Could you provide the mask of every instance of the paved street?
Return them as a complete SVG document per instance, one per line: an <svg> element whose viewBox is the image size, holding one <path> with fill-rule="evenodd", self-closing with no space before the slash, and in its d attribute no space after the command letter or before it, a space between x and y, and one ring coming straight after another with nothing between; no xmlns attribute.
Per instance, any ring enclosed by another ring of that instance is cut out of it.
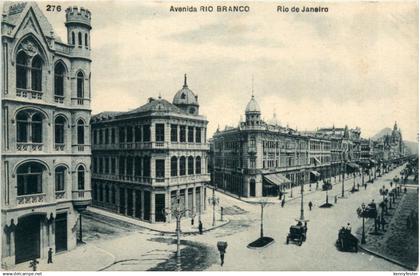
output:
<svg viewBox="0 0 420 276"><path fill-rule="evenodd" d="M325 201L325 191L318 191L305 195L305 218L309 219L307 239L301 247L293 243L286 245L286 238L289 228L300 215L300 202L298 188L294 191L296 199L290 201L282 208L279 203L268 206L264 211L264 235L274 238L275 243L264 249L252 250L245 246L260 236L260 206L244 202L223 194L216 192L225 211L225 216L231 223L212 230L203 235L195 234L183 235L181 243L182 258L180 262L176 260L174 252L176 251L175 236L146 229L140 226L122 222L116 219L88 213L85 217L84 234L86 243L84 253L91 267L108 271L125 270L208 270L216 271L225 270L406 270L401 267L385 260L359 251L359 253L349 253L339 252L335 247L338 229L350 222L355 233L362 223L356 214L356 210L363 202L367 203L374 199L379 203L381 197L378 192L381 185L388 185L392 178L400 170L398 169L377 179L374 184L368 184L367 188L353 194L347 191L353 186L353 179L347 179L345 185L346 197L329 209L319 208ZM225 265L221 267L216 245L217 241L228 241L228 246L225 258ZM333 195L341 194L341 183L330 189L330 203L334 203ZM92 258L96 252L106 253L107 259L95 264L98 258ZM307 204L311 200L314 204L313 210L309 211ZM45 270L54 270L54 265L44 266ZM71 254L62 254L59 258L71 256Z"/></svg>

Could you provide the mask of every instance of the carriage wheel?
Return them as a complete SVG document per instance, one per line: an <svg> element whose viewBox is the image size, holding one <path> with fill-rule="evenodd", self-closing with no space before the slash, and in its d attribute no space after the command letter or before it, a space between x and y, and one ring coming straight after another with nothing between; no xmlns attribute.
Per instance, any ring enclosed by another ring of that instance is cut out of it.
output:
<svg viewBox="0 0 420 276"><path fill-rule="evenodd" d="M301 246L302 244L302 239L303 241L302 237L301 237L298 242L298 245Z"/></svg>

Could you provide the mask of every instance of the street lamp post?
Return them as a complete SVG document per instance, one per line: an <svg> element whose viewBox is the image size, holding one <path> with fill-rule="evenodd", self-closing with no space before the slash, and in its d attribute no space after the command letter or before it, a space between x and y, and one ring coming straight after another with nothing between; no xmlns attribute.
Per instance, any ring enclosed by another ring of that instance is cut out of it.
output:
<svg viewBox="0 0 420 276"><path fill-rule="evenodd" d="M303 190L304 192L303 183L305 181L301 180L300 183L301 181L301 204L300 219L302 221L304 221L304 213L303 198Z"/></svg>
<svg viewBox="0 0 420 276"><path fill-rule="evenodd" d="M261 200L260 203L261 209L261 213L260 230L260 237L262 238L264 237L263 222L264 214L263 209L264 211L265 206L269 204L266 200Z"/></svg>
<svg viewBox="0 0 420 276"><path fill-rule="evenodd" d="M165 208L165 211L164 209L166 215L173 215L176 219L176 226L177 244L177 248L176 255L178 259L179 260L181 256L180 251L180 242L181 224L181 219L185 214L188 210L189 209L183 209L183 211L180 207L180 200L179 191L178 189L176 201L177 199L177 202L175 208L169 209L171 208Z"/></svg>
<svg viewBox="0 0 420 276"><path fill-rule="evenodd" d="M208 199L209 201L209 205L210 203L213 207L213 215L212 226L215 226L216 219L215 216L215 206L219 204L219 200L215 195L215 189L213 185L212 196L212 197Z"/></svg>
<svg viewBox="0 0 420 276"><path fill-rule="evenodd" d="M362 204L362 215L363 213L362 220L362 236L361 243L364 244L366 243L365 236L365 206L366 205Z"/></svg>

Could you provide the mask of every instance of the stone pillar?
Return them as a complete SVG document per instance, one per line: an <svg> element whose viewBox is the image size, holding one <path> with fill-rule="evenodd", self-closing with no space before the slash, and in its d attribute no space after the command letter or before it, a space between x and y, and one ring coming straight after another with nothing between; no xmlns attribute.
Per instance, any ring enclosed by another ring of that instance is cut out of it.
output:
<svg viewBox="0 0 420 276"><path fill-rule="evenodd" d="M150 222L153 223L155 222L155 194L152 190L150 193Z"/></svg>
<svg viewBox="0 0 420 276"><path fill-rule="evenodd" d="M128 207L128 193L127 188L124 188L124 193L125 203L124 201L125 206L124 215L128 216L127 215Z"/></svg>
<svg viewBox="0 0 420 276"><path fill-rule="evenodd" d="M191 189L193 189L192 202L193 200L192 205L192 214L198 216L198 214L199 210L197 210L196 205L196 189L195 184L193 188Z"/></svg>
<svg viewBox="0 0 420 276"><path fill-rule="evenodd" d="M113 186L115 187L115 205L116 213L119 213L120 207L120 190L118 185Z"/></svg>
<svg viewBox="0 0 420 276"><path fill-rule="evenodd" d="M132 189L132 204L133 204L132 208L133 212L132 210L132 215L135 219L136 215L135 217L136 211L136 190L134 189Z"/></svg>
<svg viewBox="0 0 420 276"><path fill-rule="evenodd" d="M189 216L191 212L189 211L188 210L188 205L189 207L188 200L188 185L186 185L185 190L185 207L186 211L185 213L185 217L188 217Z"/></svg>
<svg viewBox="0 0 420 276"><path fill-rule="evenodd" d="M169 188L166 192L165 197L165 205L167 208L167 210L171 210L172 206L171 208L171 192ZM170 223L171 221L171 216L172 218L171 214L167 214L166 217L166 222Z"/></svg>
<svg viewBox="0 0 420 276"><path fill-rule="evenodd" d="M140 191L141 207L141 215L140 213L141 220L144 220L144 191L142 190Z"/></svg>

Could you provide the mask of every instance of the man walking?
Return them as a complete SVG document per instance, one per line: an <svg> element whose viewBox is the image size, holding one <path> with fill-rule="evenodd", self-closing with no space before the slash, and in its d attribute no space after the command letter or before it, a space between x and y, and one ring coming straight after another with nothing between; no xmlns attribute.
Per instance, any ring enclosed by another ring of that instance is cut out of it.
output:
<svg viewBox="0 0 420 276"><path fill-rule="evenodd" d="M199 230L199 234L202 235L203 233L203 226L201 221L200 219L198 228Z"/></svg>
<svg viewBox="0 0 420 276"><path fill-rule="evenodd" d="M309 209L311 211L313 204L311 201L308 203Z"/></svg>
<svg viewBox="0 0 420 276"><path fill-rule="evenodd" d="M52 248L49 248L48 253L48 258L47 263L50 264L48 263L53 263L52 258L52 252L53 254Z"/></svg>
<svg viewBox="0 0 420 276"><path fill-rule="evenodd" d="M285 204L285 199L283 198L281 202L281 207L283 208Z"/></svg>

